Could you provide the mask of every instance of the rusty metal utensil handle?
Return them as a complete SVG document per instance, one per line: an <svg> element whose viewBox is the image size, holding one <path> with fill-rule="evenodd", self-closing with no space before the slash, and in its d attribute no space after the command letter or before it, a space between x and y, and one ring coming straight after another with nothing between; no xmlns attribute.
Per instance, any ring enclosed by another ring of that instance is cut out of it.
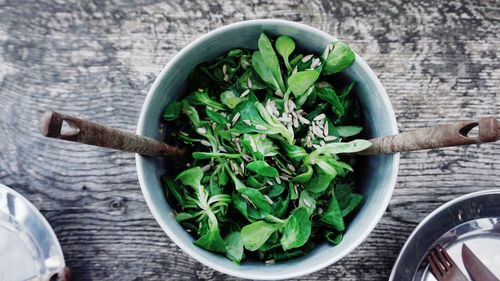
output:
<svg viewBox="0 0 500 281"><path fill-rule="evenodd" d="M46 112L41 119L40 130L44 136L54 138L102 147L137 153L150 156L159 155L165 155L183 158L187 152L184 149L169 145L148 137L141 136L115 129L86 120L56 112ZM66 132L63 127L69 129Z"/></svg>
<svg viewBox="0 0 500 281"><path fill-rule="evenodd" d="M436 148L494 142L500 140L500 122L491 116L486 118L482 118L476 121L466 121L453 124L442 125L405 132L395 135L371 139L372 147L358 153L362 155L371 155L388 153L403 152ZM476 127L478 127L478 137L468 136L469 132Z"/></svg>

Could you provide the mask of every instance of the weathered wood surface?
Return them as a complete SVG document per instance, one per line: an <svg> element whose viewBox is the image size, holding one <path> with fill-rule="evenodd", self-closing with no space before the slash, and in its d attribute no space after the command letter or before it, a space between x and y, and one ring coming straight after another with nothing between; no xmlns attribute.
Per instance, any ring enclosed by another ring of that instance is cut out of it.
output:
<svg viewBox="0 0 500 281"><path fill-rule="evenodd" d="M401 0L383 1L344 0L340 1L241 1L222 0L200 1L37 1L0 1L0 181L23 194L43 212L59 237L68 264L73 270L75 280L230 280L235 279L203 266L185 254L165 235L151 215L140 192L133 155L44 138L38 133L37 122L45 110L54 110L70 113L134 132L141 104L156 75L177 51L200 35L228 23L257 18L280 18L303 22L328 32L350 43L378 74L391 98L401 131L437 124L491 115L500 116L500 5L498 1L419 1L411 4ZM339 263L303 279L312 280L386 280L401 247L417 223L442 203L468 192L500 187L500 143L491 145L473 146L403 154L397 186L387 212L367 241Z"/></svg>

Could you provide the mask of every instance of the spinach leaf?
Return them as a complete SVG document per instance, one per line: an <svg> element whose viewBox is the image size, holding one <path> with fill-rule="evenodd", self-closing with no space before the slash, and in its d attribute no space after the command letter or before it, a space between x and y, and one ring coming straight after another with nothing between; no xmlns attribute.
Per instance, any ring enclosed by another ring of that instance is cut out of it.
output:
<svg viewBox="0 0 500 281"><path fill-rule="evenodd" d="M299 97L303 95L311 86L313 86L319 77L319 72L312 70L305 70L291 75L288 79L288 84L292 92L295 96L295 97Z"/></svg>
<svg viewBox="0 0 500 281"><path fill-rule="evenodd" d="M283 235L280 241L282 246L285 251L303 246L308 240L311 233L312 222L309 219L309 214L306 208L300 207L294 211L288 219L284 226Z"/></svg>
<svg viewBox="0 0 500 281"><path fill-rule="evenodd" d="M176 119L179 117L182 107L182 106L181 102L177 101L174 101L170 103L169 104L165 109L163 115L163 119L166 121L171 121Z"/></svg>
<svg viewBox="0 0 500 281"><path fill-rule="evenodd" d="M226 252L225 245L224 241L221 236L218 229L213 229L215 230L210 230L210 231L193 242L196 245L206 249L210 251L224 253Z"/></svg>
<svg viewBox="0 0 500 281"><path fill-rule="evenodd" d="M288 71L291 71L291 67L289 62L289 58L290 54L294 51L295 47L295 42L290 37L286 36L280 36L276 41L276 49L283 59Z"/></svg>
<svg viewBox="0 0 500 281"><path fill-rule="evenodd" d="M316 209L316 199L313 197L311 195L307 190L303 190L300 194L299 201L299 207L302 207L306 209L308 213L309 216L311 216L314 212Z"/></svg>
<svg viewBox="0 0 500 281"><path fill-rule="evenodd" d="M329 186L331 182L335 177L336 176L336 172L335 171L331 172L326 172L322 169L318 168L315 169L316 173L312 176L311 180L305 183L304 186L307 190L313 193L321 193L325 191Z"/></svg>
<svg viewBox="0 0 500 281"><path fill-rule="evenodd" d="M360 126L338 126L336 127L335 127L338 133L341 137L350 137L358 134L361 132L363 128Z"/></svg>
<svg viewBox="0 0 500 281"><path fill-rule="evenodd" d="M319 88L317 92L318 96L319 97L323 100L331 104L332 106L332 110L337 116L341 116L345 114L345 110L343 105L339 98L335 92L332 88L324 87L326 88Z"/></svg>
<svg viewBox="0 0 500 281"><path fill-rule="evenodd" d="M349 46L343 42L339 41L331 44L333 48L328 54L329 55L325 58L325 62L322 71L322 75L329 75L343 71L346 68L353 64L355 60L355 54ZM327 47L330 48L330 46Z"/></svg>
<svg viewBox="0 0 500 281"><path fill-rule="evenodd" d="M225 108L224 106L210 97L209 96L207 92L201 89L195 91L185 99L192 105L206 106L209 107L219 110L224 110Z"/></svg>
<svg viewBox="0 0 500 281"><path fill-rule="evenodd" d="M285 89L278 60L271 43L268 37L263 33L262 33L258 40L258 44L259 50L262 55L264 61L269 68L274 78L277 82L279 86L278 89L285 93Z"/></svg>
<svg viewBox="0 0 500 281"><path fill-rule="evenodd" d="M342 232L339 232L325 231L324 234L325 239L331 244L334 245L338 245L341 241L343 239L343 235Z"/></svg>
<svg viewBox="0 0 500 281"><path fill-rule="evenodd" d="M343 217L345 217L348 215L355 209L360 205L363 200L363 196L362 195L353 193L352 195L351 193L350 199L345 207L343 207L341 212Z"/></svg>
<svg viewBox="0 0 500 281"><path fill-rule="evenodd" d="M247 250L252 251L256 251L268 240L270 236L280 228L281 228L282 224L276 223L268 223L264 221L257 221L245 226L241 231L241 239L244 246Z"/></svg>
<svg viewBox="0 0 500 281"><path fill-rule="evenodd" d="M345 226L342 214L340 208L336 199L335 196L332 196L329 201L327 210L322 213L320 219L320 221L337 231L341 231L345 230Z"/></svg>
<svg viewBox="0 0 500 281"><path fill-rule="evenodd" d="M236 231L227 235L225 239L225 243L226 257L232 261L236 262L237 263L241 262L244 256L244 249L243 244L241 238L240 232Z"/></svg>
<svg viewBox="0 0 500 281"><path fill-rule="evenodd" d="M251 171L252 171L260 175L268 177L278 177L279 175L278 170L275 168L271 166L264 161L260 160L257 160L247 164L246 168Z"/></svg>

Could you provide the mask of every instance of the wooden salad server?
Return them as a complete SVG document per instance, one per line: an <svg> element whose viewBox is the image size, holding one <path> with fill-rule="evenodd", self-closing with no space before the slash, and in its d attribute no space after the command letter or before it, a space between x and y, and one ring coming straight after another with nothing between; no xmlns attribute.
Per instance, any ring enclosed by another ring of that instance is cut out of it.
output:
<svg viewBox="0 0 500 281"><path fill-rule="evenodd" d="M126 132L72 116L50 111L44 114L41 120L40 127L41 132L44 136L91 145L136 153L150 156L163 155L182 158L186 156L187 149L169 145L154 139ZM371 155L412 151L436 148L494 142L500 140L500 124L493 116L477 120L465 121L452 124L442 125L405 132L395 135L371 139L372 146L356 154ZM468 136L469 132L478 126L478 137ZM72 130L62 132L64 122Z"/></svg>
<svg viewBox="0 0 500 281"><path fill-rule="evenodd" d="M372 146L358 153L362 155L372 155L390 153L413 151L446 147L486 143L500 140L500 123L493 117L487 117L476 120L471 120L451 124L441 125L404 132L396 135L382 137L370 139ZM476 127L478 127L478 136L467 136Z"/></svg>
<svg viewBox="0 0 500 281"><path fill-rule="evenodd" d="M64 114L49 111L42 116L40 124L40 131L44 136L54 138L90 145L137 153L143 155L147 155L151 156L158 155L164 155L182 158L187 154L185 149L170 145L151 138L138 135L109 127L86 120ZM63 124L66 124L70 130L63 131Z"/></svg>

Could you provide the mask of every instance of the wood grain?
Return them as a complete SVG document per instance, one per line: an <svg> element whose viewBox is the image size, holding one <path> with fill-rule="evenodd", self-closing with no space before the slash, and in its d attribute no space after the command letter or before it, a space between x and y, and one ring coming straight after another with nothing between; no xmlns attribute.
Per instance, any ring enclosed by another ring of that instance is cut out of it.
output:
<svg viewBox="0 0 500 281"><path fill-rule="evenodd" d="M203 266L183 253L161 230L146 206L138 184L133 155L43 138L38 132L38 121L44 111L53 110L70 113L124 130L134 131L142 102L155 77L176 52L202 34L229 23L256 18L282 18L306 23L345 40L355 48L379 76L391 99L402 131L486 116L500 116L500 5L498 1L416 1L411 3L401 0L377 1L276 0L240 1L229 0L161 1L146 0L126 1L34 1L0 1L0 181L24 195L40 209L54 228L76 280L235 280ZM500 143L402 154L399 177L390 206L375 230L363 244L337 264L304 278L308 280L386 280L401 247L418 222L442 203L469 192L500 187Z"/></svg>

